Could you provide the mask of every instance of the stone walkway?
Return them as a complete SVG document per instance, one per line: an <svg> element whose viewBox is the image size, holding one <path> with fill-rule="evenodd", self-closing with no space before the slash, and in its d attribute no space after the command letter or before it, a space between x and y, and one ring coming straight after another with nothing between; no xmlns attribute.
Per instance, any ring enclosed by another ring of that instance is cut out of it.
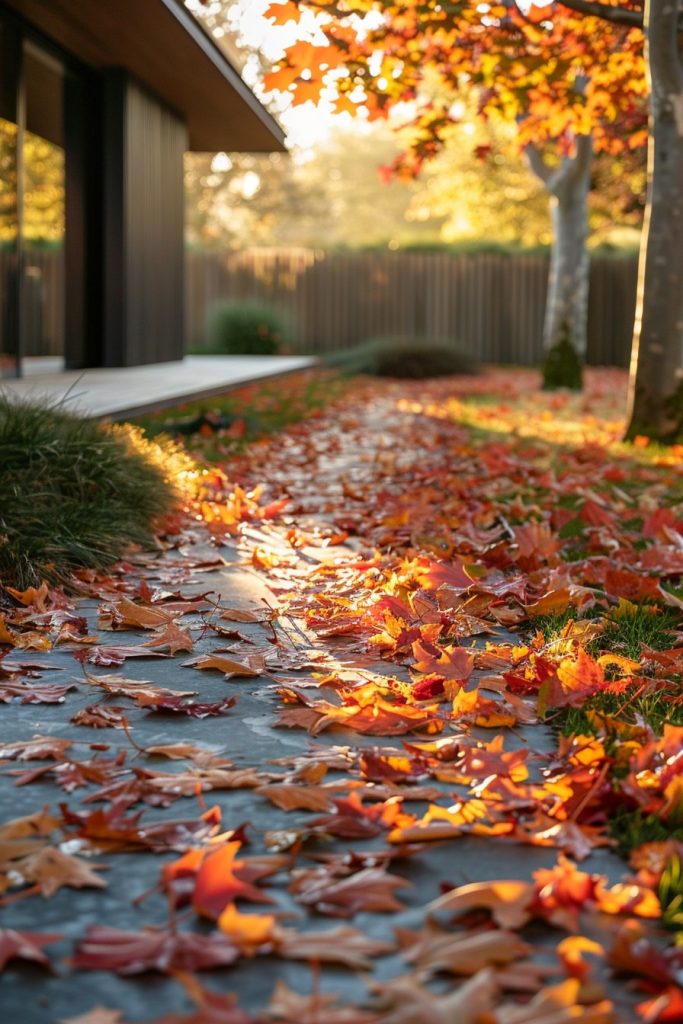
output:
<svg viewBox="0 0 683 1024"><path fill-rule="evenodd" d="M321 544L294 545L288 522L242 524L239 537L209 546L203 526L187 535L179 548L119 569L107 591L77 607L104 653L95 658L89 645L60 644L47 651L16 648L3 659L5 673L16 667L39 683L74 683L63 704L1 703L3 745L40 735L73 742L68 756L77 761L120 759L121 768L184 773L191 770L186 761L148 755L149 748L185 742L230 759L232 766L281 776L297 770L291 758L309 758L309 770L334 760L325 782L340 784L339 796L348 796L351 775L338 767L362 750L402 755L401 739L330 730L311 738L300 728L273 728L284 684L317 694L313 674L333 662L335 669L406 675L400 666L362 654L351 636L322 639L306 630L302 619L284 614L268 622L240 622L233 609L277 609L285 592L310 585L322 563L372 558L372 549L353 536L345 546L322 543L331 521L374 476L382 476L388 492L409 485L411 468L431 456L395 443L406 415L386 406L333 445L324 445L325 424L308 440L303 432L282 444L281 464L300 509L297 525ZM107 865L101 876L107 888L61 889L49 900L36 896L4 907L1 926L64 936L48 948L55 973L17 961L0 978L0 1002L6 1024L65 1024L99 1006L124 1012L126 1022L152 1020L164 1013L190 1011L178 982L151 972L126 979L108 971L73 971L68 961L89 926L96 924L134 931L167 925L168 907L157 887L160 869L179 858L182 843L175 852L105 852L91 858L93 865ZM440 886L500 878L527 879L534 869L555 865L558 851L467 835L454 842L433 843L388 867L408 882L397 894L404 907L386 915L361 911L347 922L315 914L294 901L286 870L264 883L274 905L241 907L249 913L275 912L283 926L322 933L344 923L375 939L393 941L394 929L419 929L425 922L425 906L440 895ZM226 831L248 823L246 856L275 853L292 849L298 868L311 869L317 856L387 849L382 836L367 839L360 816L357 834L297 843L295 830L311 826L313 814L280 810L252 787L191 794L168 807L133 802L125 815L141 813L145 824L198 818L204 807L219 806ZM325 966L319 979L308 963L260 956L242 958L231 968L203 973L202 982L211 990L237 993L241 1008L262 1013L278 980L300 993L336 992L347 1002L363 1002L367 996L366 979L356 972ZM104 697L92 680L114 675L176 690L199 690L197 700L213 703L234 695L237 704L221 714L198 718L130 706L126 698L104 699L104 706L123 704L131 728L82 728L73 718ZM0 822L64 804L75 814L107 808L96 787L65 776L15 777L51 764L50 760L7 760L0 778ZM107 660L107 649L132 647L136 652L152 633L122 627L111 633L110 610L125 596L138 603L172 610L180 602L197 602L180 620L194 641L191 653ZM251 650L265 659L260 677L227 679L219 671L197 671L185 662L229 648L242 661ZM536 726L532 737L522 725L506 734L505 750L534 746L533 763L544 767L553 745L548 727ZM398 950L372 963L374 982L406 974L408 966ZM597 848L583 867L617 878L624 867L611 851ZM617 1003L617 1024L630 1023L632 998L618 982L610 991ZM552 949L565 934L535 927L528 936L534 947ZM208 934L211 927L186 910L180 912L180 929ZM436 783L437 795L453 797L453 785ZM468 742L491 737L491 731L473 729ZM92 658L85 675L74 654ZM410 1017L410 1024L430 1024L435 1018ZM81 853L81 840L73 839L67 852ZM408 807L415 808L409 785L404 792ZM425 418L424 432L437 431ZM328 1024L324 1010L316 1020ZM100 1018L118 1024L118 1016Z"/></svg>

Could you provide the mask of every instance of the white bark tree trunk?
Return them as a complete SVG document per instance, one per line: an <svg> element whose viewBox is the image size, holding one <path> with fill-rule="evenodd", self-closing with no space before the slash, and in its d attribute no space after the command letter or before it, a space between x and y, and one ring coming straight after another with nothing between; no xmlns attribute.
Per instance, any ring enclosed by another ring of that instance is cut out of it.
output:
<svg viewBox="0 0 683 1024"><path fill-rule="evenodd" d="M585 358L587 343L587 316L588 306L589 260L586 244L588 232L587 202L589 193L592 158L592 140L590 135L577 136L575 155L563 158L559 167L550 168L536 149L528 146L526 150L530 166L543 182L551 197L551 212L553 227L553 239L543 339L544 349L548 353L564 338L569 341L581 363Z"/></svg>
<svg viewBox="0 0 683 1024"><path fill-rule="evenodd" d="M651 91L650 131L648 158L648 200L639 271L638 296L631 364L628 438L643 434L663 440L676 440L683 432L683 58L678 32L680 3L675 0L647 0L645 8L646 49Z"/></svg>

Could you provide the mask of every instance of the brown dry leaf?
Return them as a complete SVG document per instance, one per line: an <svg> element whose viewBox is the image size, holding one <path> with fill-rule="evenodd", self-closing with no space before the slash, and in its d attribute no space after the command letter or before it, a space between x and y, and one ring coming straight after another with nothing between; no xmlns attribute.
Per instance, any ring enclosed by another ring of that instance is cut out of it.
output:
<svg viewBox="0 0 683 1024"><path fill-rule="evenodd" d="M104 629L122 629L130 626L146 629L155 629L169 624L178 614L166 611L160 608L136 604L124 596L103 607L99 616L99 626Z"/></svg>
<svg viewBox="0 0 683 1024"><path fill-rule="evenodd" d="M101 646L97 645L77 653L74 657L83 664L87 663L103 667L117 667L123 664L127 658L168 658L172 655L154 650L144 645L113 645Z"/></svg>
<svg viewBox="0 0 683 1024"><path fill-rule="evenodd" d="M371 958L387 954L395 951L395 946L392 942L372 939L360 931L348 926L340 926L332 930L311 932L299 932L293 929L277 928L274 934L276 944L275 952L284 958L329 963L343 966L353 970L372 970Z"/></svg>
<svg viewBox="0 0 683 1024"><path fill-rule="evenodd" d="M229 966L239 957L239 951L226 937L217 932L210 934L149 929L138 932L130 932L102 925L92 925L79 941L71 963L75 970L108 970L123 975L139 974L152 970L169 973L179 970L199 970Z"/></svg>
<svg viewBox="0 0 683 1024"><path fill-rule="evenodd" d="M261 674L264 666L262 657L255 660L250 659L251 663L246 664L219 654L200 655L183 663L183 667L192 667L203 670L214 670L222 672L227 678L238 677L256 677ZM258 664L258 668L252 666Z"/></svg>
<svg viewBox="0 0 683 1024"><path fill-rule="evenodd" d="M495 973L488 968L479 972L456 990L443 995L436 995L420 985L413 976L405 975L382 985L373 985L372 990L379 998L380 1004L385 1010L379 1018L379 1024L481 1024L485 1020L492 1023L497 1019L490 1014L498 993Z"/></svg>
<svg viewBox="0 0 683 1024"><path fill-rule="evenodd" d="M74 888L104 888L108 885L95 871L103 869L104 865L91 865L83 859L66 854L54 847L46 847L13 865L14 870L20 873L26 883L37 885L45 898L49 898L63 886Z"/></svg>
<svg viewBox="0 0 683 1024"><path fill-rule="evenodd" d="M187 760L204 759L206 756L219 757L212 752L193 744L180 742L178 743L148 746L145 751L147 755L165 757L172 760L189 759ZM231 762L226 759L221 759L221 764L225 767L229 766Z"/></svg>
<svg viewBox="0 0 683 1024"><path fill-rule="evenodd" d="M115 674L97 676L85 670L85 679L91 685L96 686L113 696L125 696L135 700L144 699L152 702L162 697L182 698L196 695L198 691L180 691L156 686L147 680L132 680Z"/></svg>
<svg viewBox="0 0 683 1024"><path fill-rule="evenodd" d="M498 881L472 883L453 889L430 903L427 908L429 912L444 911L460 914L475 908L486 908L498 925L503 928L518 929L528 922L531 916L529 909L534 895L534 888L531 883L515 880L502 880Z"/></svg>
<svg viewBox="0 0 683 1024"><path fill-rule="evenodd" d="M13 840L22 838L39 837L47 836L59 826L60 820L49 814L48 806L30 815L20 817L7 822L0 826L0 841Z"/></svg>
<svg viewBox="0 0 683 1024"><path fill-rule="evenodd" d="M173 655L180 650L189 652L193 649L194 643L189 629L180 627L176 621L171 621L163 628L155 632L152 638L142 646L153 648L168 648L169 652Z"/></svg>
<svg viewBox="0 0 683 1024"><path fill-rule="evenodd" d="M225 790L249 788L255 788L261 785L263 778L255 768L231 769L216 768L202 769L197 768L187 772L179 773L157 773L148 779L149 785L163 792L191 796L199 792L204 792L214 790Z"/></svg>
<svg viewBox="0 0 683 1024"><path fill-rule="evenodd" d="M4 842L0 840L0 893L4 893L13 883L11 873L15 867L13 862L36 852L47 844L47 839L31 839L27 838L10 840Z"/></svg>
<svg viewBox="0 0 683 1024"><path fill-rule="evenodd" d="M338 998L335 994L324 994L316 993L309 996L303 996L293 991L282 981L278 980L268 1005L268 1013L273 1019L291 1024L341 1024L379 1024L380 1019L376 1014L351 1006L334 1006Z"/></svg>
<svg viewBox="0 0 683 1024"><path fill-rule="evenodd" d="M299 903L314 907L318 912L340 917L349 917L361 910L368 912L389 912L404 910L403 906L393 894L395 890L411 886L406 879L387 873L384 867L368 868L336 879L326 867L309 868L292 871L292 881L289 888Z"/></svg>
<svg viewBox="0 0 683 1024"><path fill-rule="evenodd" d="M224 994L203 987L196 975L183 971L174 971L174 979L182 984L188 996L194 1002L197 1009L189 1015L172 1013L156 1018L147 1024L260 1024L256 1019L239 1008L236 997L232 993Z"/></svg>
<svg viewBox="0 0 683 1024"><path fill-rule="evenodd" d="M72 746L72 740L46 736L34 735L30 740L18 741L0 746L0 758L22 760L47 759L62 760L66 751Z"/></svg>
<svg viewBox="0 0 683 1024"><path fill-rule="evenodd" d="M108 728L129 729L130 725L122 707L102 705L90 705L82 708L71 717L70 722L75 725L93 728Z"/></svg>
<svg viewBox="0 0 683 1024"><path fill-rule="evenodd" d="M56 1024L125 1024L124 1019L123 1012L119 1010L110 1010L102 1006L97 1006L84 1014L69 1018L60 1018Z"/></svg>
<svg viewBox="0 0 683 1024"><path fill-rule="evenodd" d="M421 969L434 973L442 971L460 975L471 975L488 966L505 965L529 955L532 949L515 933L509 930L495 929L471 933L446 931L429 919L421 931L413 932L397 929L396 935L406 960Z"/></svg>
<svg viewBox="0 0 683 1024"><path fill-rule="evenodd" d="M273 620L272 619L276 613L272 609L258 608L244 609L234 608L222 609L220 618L224 620L237 622L250 623L260 623Z"/></svg>
<svg viewBox="0 0 683 1024"><path fill-rule="evenodd" d="M614 1006L610 1000L604 1000L588 1006L581 1004L581 984L578 979L571 978L560 984L543 989L526 1005L521 1007L517 1004L509 1004L498 1007L490 1020L496 1024L572 1024L577 1021L583 1024L615 1024Z"/></svg>
<svg viewBox="0 0 683 1024"><path fill-rule="evenodd" d="M259 787L257 794L266 798L281 809L288 812L295 809L316 812L330 811L333 807L333 796L329 788L319 785L307 785L283 783L281 784L271 784Z"/></svg>
<svg viewBox="0 0 683 1024"><path fill-rule="evenodd" d="M76 688L75 683L24 683L12 680L0 683L0 701L10 703L18 698L21 704L63 703L68 692Z"/></svg>
<svg viewBox="0 0 683 1024"><path fill-rule="evenodd" d="M12 929L0 928L0 972L4 969L7 963L13 959L29 960L47 967L51 967L49 959L41 947L60 941L63 935L19 931Z"/></svg>

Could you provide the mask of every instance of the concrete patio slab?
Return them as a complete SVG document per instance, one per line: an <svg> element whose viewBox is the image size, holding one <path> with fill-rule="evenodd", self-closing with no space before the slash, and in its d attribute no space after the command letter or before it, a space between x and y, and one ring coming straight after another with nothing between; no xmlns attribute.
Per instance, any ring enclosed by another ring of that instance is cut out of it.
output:
<svg viewBox="0 0 683 1024"><path fill-rule="evenodd" d="M53 373L32 373L21 379L4 380L0 382L0 393L12 398L47 399L52 402L65 402L68 408L96 417L105 417L118 420L195 399L214 396L230 389L253 381L280 376L315 365L316 359L303 356L187 356L182 361L123 368L101 368Z"/></svg>

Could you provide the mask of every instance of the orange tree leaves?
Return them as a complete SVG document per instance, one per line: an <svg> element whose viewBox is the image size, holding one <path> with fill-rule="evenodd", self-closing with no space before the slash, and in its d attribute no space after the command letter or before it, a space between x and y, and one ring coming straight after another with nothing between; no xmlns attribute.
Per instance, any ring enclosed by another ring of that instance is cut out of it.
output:
<svg viewBox="0 0 683 1024"><path fill-rule="evenodd" d="M479 86L482 113L496 111L510 121L520 123L520 144L560 139L567 148L574 136L595 133L598 147L615 151L626 145L643 145L645 80L642 53L642 32L568 10L557 2L527 11L514 5L440 4L435 0L413 5L398 4L393 0L356 0L341 7L331 5L325 0L307 0L298 7L317 16L317 36L301 28L299 41L287 48L285 58L265 77L265 87L291 93L294 103L318 98L323 84L353 113L352 97L358 107L365 104L371 118L386 116L390 106L417 99L428 80L433 87L419 105L414 124L415 138L408 154L393 165L393 171L410 176L441 148L457 116L449 109L460 75ZM435 99L434 81L441 85L441 99ZM272 17L277 17L277 3L268 8ZM283 19L292 5L286 3L281 12Z"/></svg>

